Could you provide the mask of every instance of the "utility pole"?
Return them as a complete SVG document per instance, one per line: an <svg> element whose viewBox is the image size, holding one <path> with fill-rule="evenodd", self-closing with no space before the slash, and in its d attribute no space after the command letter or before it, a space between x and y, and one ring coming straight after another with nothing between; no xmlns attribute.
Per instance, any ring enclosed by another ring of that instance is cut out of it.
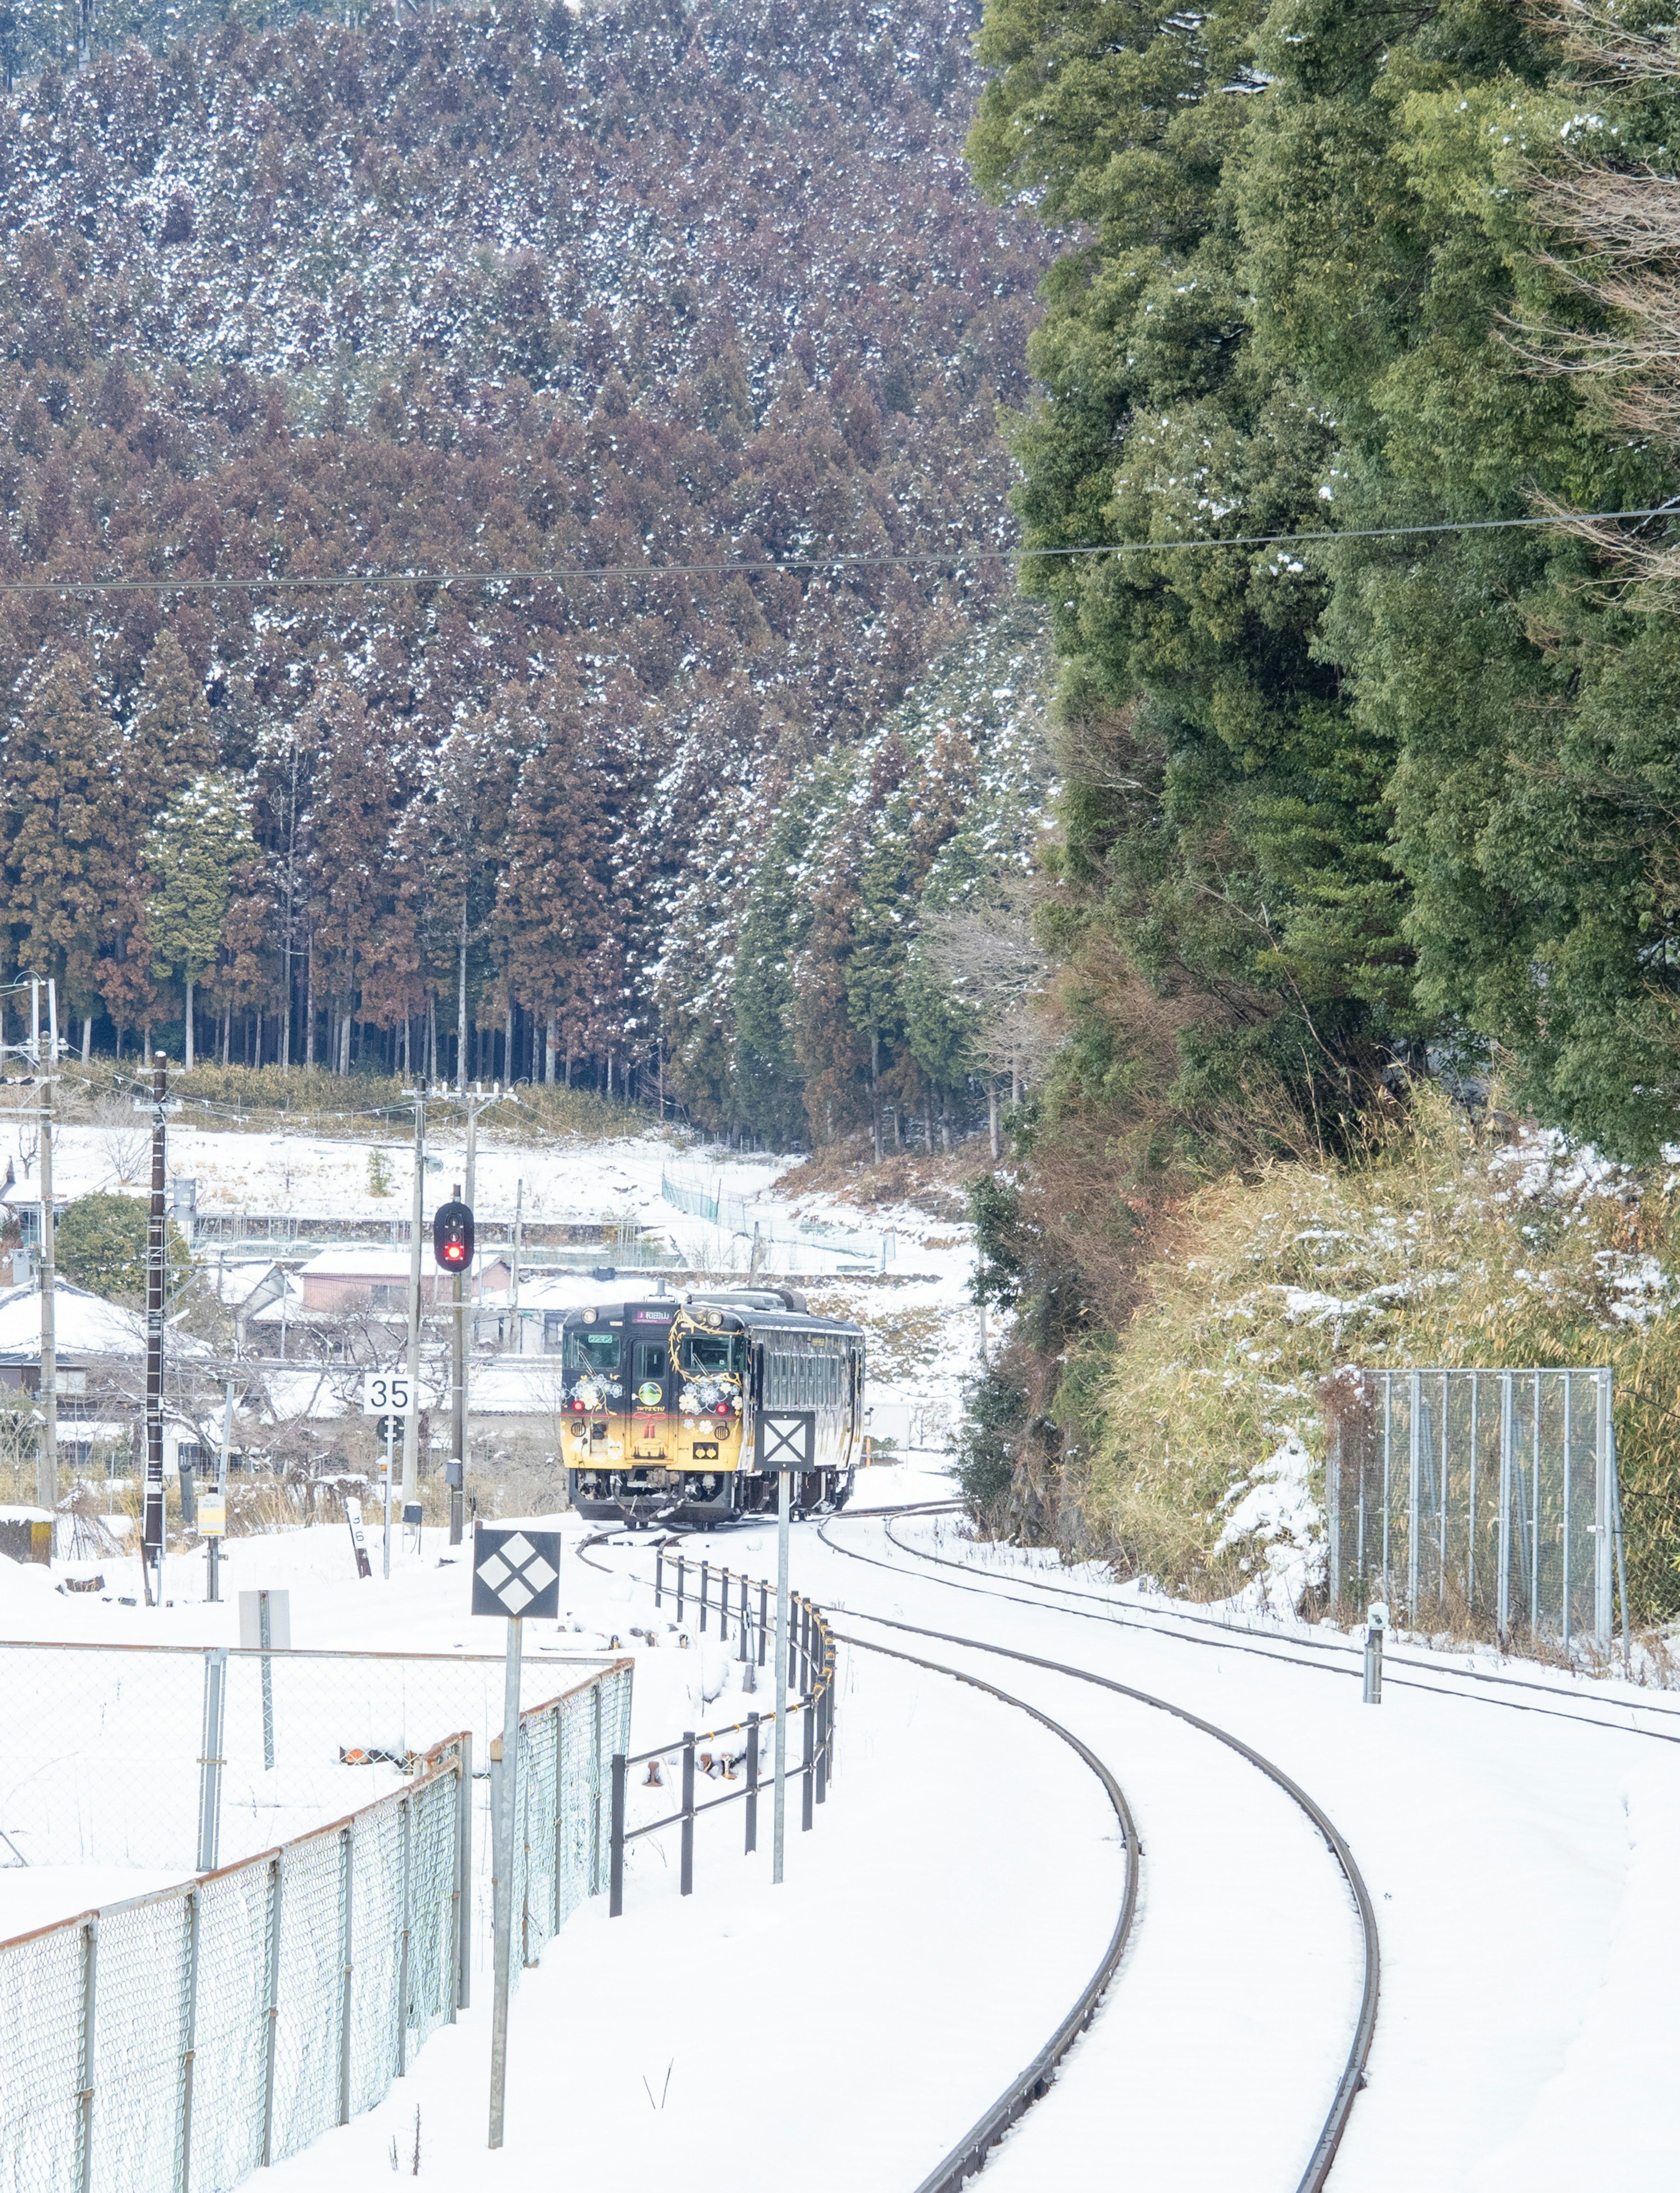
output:
<svg viewBox="0 0 1680 2193"><path fill-rule="evenodd" d="M465 1273L457 1266L452 1274L452 1308L453 1311L450 1496L450 1544L461 1544L464 1525L464 1468L466 1455L466 1377L464 1324L465 1305ZM469 1115L468 1177L471 1181L471 1119ZM460 1200L459 1186L454 1190L456 1201ZM467 1201L470 1208L471 1193L469 1185Z"/></svg>
<svg viewBox="0 0 1680 2193"><path fill-rule="evenodd" d="M40 1265L40 1364L38 1399L43 1417L37 1457L37 1505L55 1514L58 1495L57 1441L57 1377L55 1338L55 1257L52 1167L54 1079L58 1051L55 982L47 982L49 1013L49 1059L38 1115L41 1208ZM40 1055L39 1032L39 982L32 982L33 1055L38 1074Z"/></svg>
<svg viewBox="0 0 1680 2193"><path fill-rule="evenodd" d="M165 1205L165 1144L167 1108L167 1056L161 1051L155 1052L153 1063L152 1173L146 1268L146 1455L141 1539L142 1576L146 1605L162 1605L164 1538L163 1408L166 1222Z"/></svg>
<svg viewBox="0 0 1680 2193"><path fill-rule="evenodd" d="M409 1383L409 1409L404 1421L402 1499L404 1506L418 1502L418 1428L420 1343L426 1107L426 1084L422 1076L415 1091L415 1125L407 1369Z"/></svg>

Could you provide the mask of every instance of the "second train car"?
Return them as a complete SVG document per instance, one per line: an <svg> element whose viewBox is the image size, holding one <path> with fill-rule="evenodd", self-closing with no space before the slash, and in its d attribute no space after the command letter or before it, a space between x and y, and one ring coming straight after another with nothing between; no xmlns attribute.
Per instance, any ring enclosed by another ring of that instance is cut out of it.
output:
<svg viewBox="0 0 1680 2193"><path fill-rule="evenodd" d="M839 1509L849 1497L865 1439L865 1348L863 1331L854 1323L811 1314L803 1297L791 1290L740 1289L595 1303L566 1314L562 1329L565 1461L571 1503L588 1519L712 1526L734 1516L774 1512L777 1474L758 1465L760 1422L765 1411L810 1411L816 1419L813 1468L794 1474L794 1500L803 1511Z"/></svg>

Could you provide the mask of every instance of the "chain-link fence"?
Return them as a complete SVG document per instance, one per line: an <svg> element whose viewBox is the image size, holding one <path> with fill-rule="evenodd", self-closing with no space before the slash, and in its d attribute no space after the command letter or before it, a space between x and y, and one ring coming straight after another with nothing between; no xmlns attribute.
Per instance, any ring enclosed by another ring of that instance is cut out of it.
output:
<svg viewBox="0 0 1680 2193"><path fill-rule="evenodd" d="M0 1945L0 2028L9 2051L0 2096L0 2193L218 2193L376 2103L428 2035L469 2000L475 1937L486 1940L491 1837L476 1820L474 1758L489 1761L494 1715L478 1712L472 1725L400 1761L400 1785L354 1811L191 1883L90 1912ZM514 1892L521 1962L530 1962L583 1898L605 1883L608 1863L607 1761L628 1742L631 1669L621 1661L523 1709ZM128 1696L118 1721L180 1687L180 1677L151 1665L120 1675ZM46 1817L75 1829L71 1858L84 1851L94 1812L76 1806ZM333 1658L338 1688L353 1700L355 1655ZM122 1812L129 1788L120 1781L106 1786L100 1812ZM369 1680L391 1710L393 1673L381 1666ZM271 1677L307 1656L270 1653ZM273 1709L274 1774L287 1721ZM294 1785L278 1811L310 1801ZM347 1758L343 1775L365 1772Z"/></svg>
<svg viewBox="0 0 1680 2193"><path fill-rule="evenodd" d="M1504 1638L1517 1629L1550 1636L1565 1646L1583 1635L1606 1643L1611 1637L1620 1525L1610 1370L1430 1368L1341 1372L1325 1383L1331 1447L1327 1476L1331 1599L1357 1606L1379 1595L1419 1623L1436 1616L1486 1623Z"/></svg>

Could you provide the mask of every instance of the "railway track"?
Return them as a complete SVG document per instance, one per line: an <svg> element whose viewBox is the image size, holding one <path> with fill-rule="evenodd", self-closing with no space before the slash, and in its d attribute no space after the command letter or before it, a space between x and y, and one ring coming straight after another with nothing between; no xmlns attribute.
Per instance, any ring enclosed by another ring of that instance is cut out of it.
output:
<svg viewBox="0 0 1680 2193"><path fill-rule="evenodd" d="M1373 2037L1379 1988L1380 1954L1373 1905L1352 1852L1322 1808L1274 1762L1227 1730L1167 1700L1082 1668L972 1637L930 1629L852 1608L847 1618L962 1650L983 1652L1100 1689L1174 1719L1224 1747L1267 1778L1301 1811L1328 1848L1343 1876L1358 1920L1363 1950L1363 1978L1359 2007L1347 2058L1296 2193L1322 2193L1360 2087ZM916 2193L956 2193L1012 2124L1049 2091L1057 2067L1089 2024L1125 1955L1138 1908L1143 1852L1130 1808L1116 1779L1098 1754L1071 1730L1033 1703L966 1670L850 1632L836 1631L840 1642L966 1683L1032 1716L1074 1749L1103 1784L1120 1825L1127 1864L1121 1906L1108 1944L1077 2001L1026 2067L1010 2082L916 2190ZM828 1532L840 1517L819 1526L818 1537L833 1552L903 1574L906 1572L837 1543ZM857 1520L880 1520L937 1509L947 1503L919 1503L907 1508L855 1511ZM607 1542L604 1535L584 1542L587 1547Z"/></svg>
<svg viewBox="0 0 1680 2193"><path fill-rule="evenodd" d="M946 1577L926 1580L1023 1606L1047 1605L1075 1618L1138 1630L1178 1643L1246 1654L1319 1672L1362 1681L1362 1647L1337 1639L1270 1638L1211 1617L1195 1616L1183 1610L1119 1604L1100 1594L1027 1575L991 1575L979 1564L953 1560L905 1542L892 1529L892 1517L953 1511L960 1503L930 1503L846 1513L882 1520L886 1537L900 1553L933 1567L956 1571L972 1581L957 1584ZM1554 1703L1560 1695L1556 1686L1523 1677L1472 1669L1443 1668L1390 1646L1384 1655L1384 1687L1411 1689L1505 1709L1534 1714L1671 1744L1680 1744L1680 1707L1641 1699L1606 1700L1597 1713ZM1644 1715L1643 1726L1613 1718L1620 1714ZM1419 1670L1436 1679L1427 1682L1396 1669ZM1037 1600L1022 1598L1009 1586L1041 1594ZM870 1559L824 1540L835 1550L857 1559ZM1502 1694L1518 1690L1535 1695L1520 1699ZM895 1573L892 1563L876 1564Z"/></svg>

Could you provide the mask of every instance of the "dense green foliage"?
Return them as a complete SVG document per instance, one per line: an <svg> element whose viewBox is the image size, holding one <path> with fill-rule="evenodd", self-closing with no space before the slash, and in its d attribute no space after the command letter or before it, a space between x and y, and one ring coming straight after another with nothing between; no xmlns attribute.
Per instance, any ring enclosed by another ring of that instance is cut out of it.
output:
<svg viewBox="0 0 1680 2193"><path fill-rule="evenodd" d="M147 1203L140 1197L100 1192L77 1197L67 1205L54 1233L55 1268L62 1277L108 1299L126 1303L144 1298L149 1218ZM171 1222L167 1227L166 1263L171 1285L184 1278L190 1268L190 1255L180 1232Z"/></svg>
<svg viewBox="0 0 1680 2193"><path fill-rule="evenodd" d="M1012 421L1028 541L1051 550L1133 541L1124 553L1043 558L1025 581L1050 606L1061 667L1067 776L1058 890L1046 919L1061 959L1069 1034L1018 1135L1026 1168L1010 1235L1040 1381L1074 1390L1058 1360L1081 1332L1099 1344L1136 1307L1136 1272L1175 1200L1201 1177L1247 1154L1346 1145L1382 1076L1427 1067L1471 1078L1496 1069L1525 1110L1624 1157L1648 1159L1675 1136L1680 1068L1673 813L1680 750L1673 624L1608 582L1600 548L1559 526L1433 532L1432 526L1658 505L1677 487L1672 441L1627 432L1591 378L1549 369L1557 329L1603 326L1603 306L1571 277L1580 243L1557 235L1544 179L1590 161L1669 175L1680 127L1673 72L1589 85L1540 13L1494 0L1241 0L1198 14L1148 0L990 0L980 51L994 71L969 146L982 185L1083 228L1046 278L1047 314L1029 351L1046 393Z"/></svg>

